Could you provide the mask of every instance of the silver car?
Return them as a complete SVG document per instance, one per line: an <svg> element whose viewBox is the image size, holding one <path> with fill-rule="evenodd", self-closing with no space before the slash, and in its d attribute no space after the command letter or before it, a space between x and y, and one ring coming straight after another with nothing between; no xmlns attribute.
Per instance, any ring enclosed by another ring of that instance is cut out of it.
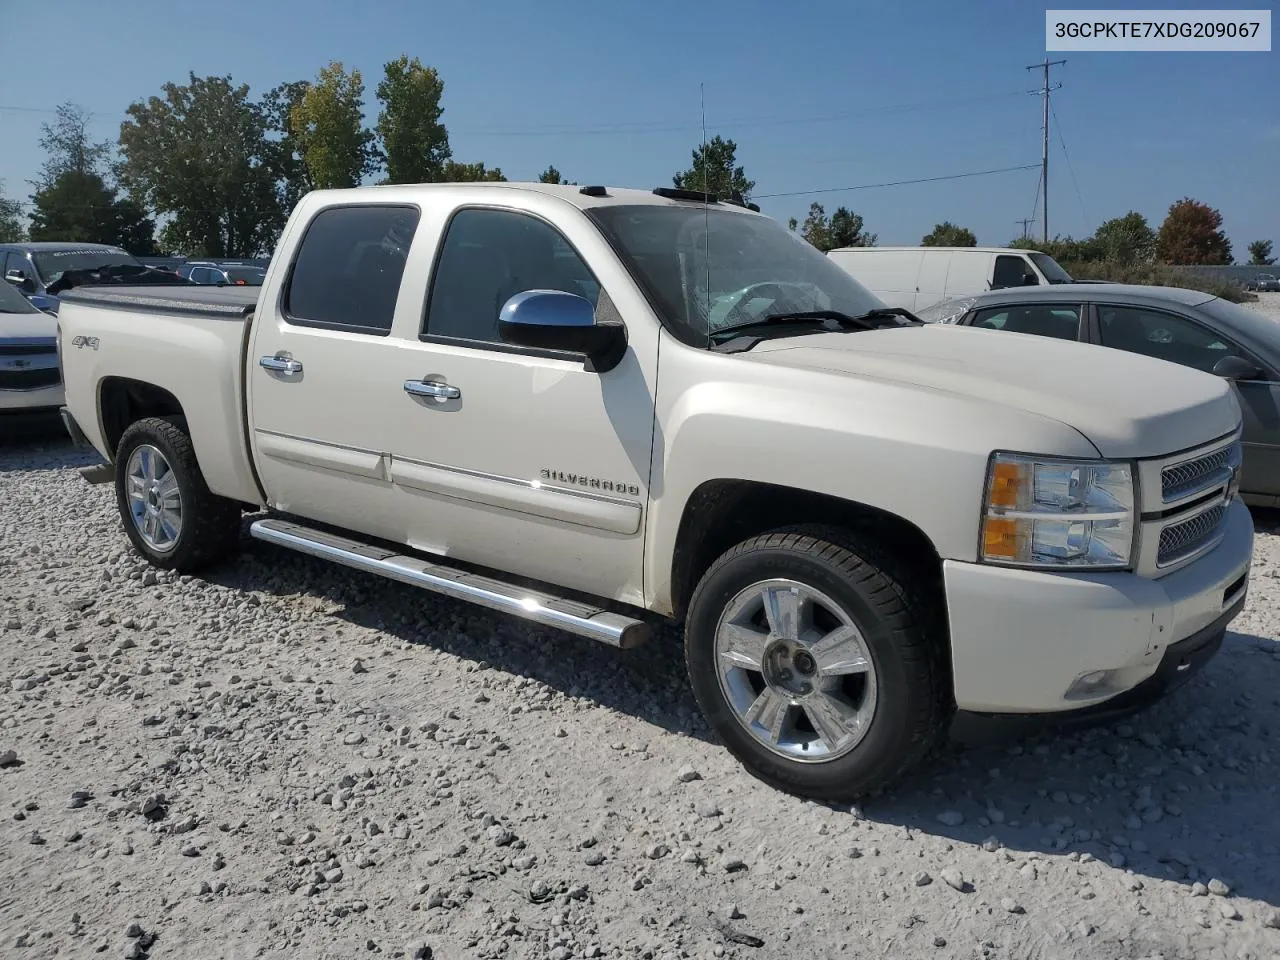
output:
<svg viewBox="0 0 1280 960"><path fill-rule="evenodd" d="M1244 459L1240 492L1247 503L1257 506L1280 506L1280 325L1262 314L1202 292L1180 288L1099 283L1012 288L943 301L919 312L923 321L954 323L992 330L1072 340L1133 352L1199 369L1232 381L1243 412Z"/></svg>

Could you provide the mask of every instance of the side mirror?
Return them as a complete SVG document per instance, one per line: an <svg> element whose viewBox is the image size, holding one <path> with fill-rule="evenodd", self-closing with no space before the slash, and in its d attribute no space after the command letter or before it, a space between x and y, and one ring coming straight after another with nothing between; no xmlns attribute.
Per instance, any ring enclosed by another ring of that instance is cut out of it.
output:
<svg viewBox="0 0 1280 960"><path fill-rule="evenodd" d="M503 342L528 347L586 354L587 369L602 373L612 369L621 362L627 347L626 327L619 323L596 323L593 304L581 296L556 290L528 290L512 296L502 307L499 316L499 334Z"/></svg>
<svg viewBox="0 0 1280 960"><path fill-rule="evenodd" d="M1213 374L1232 381L1244 381L1256 379L1262 376L1263 372L1256 364L1249 360L1235 355L1229 355L1219 360L1212 369Z"/></svg>
<svg viewBox="0 0 1280 960"><path fill-rule="evenodd" d="M1039 281L1035 274L1031 273L1024 273L1022 277L1022 286L1028 286L1039 285Z"/></svg>
<svg viewBox="0 0 1280 960"><path fill-rule="evenodd" d="M19 268L8 270L5 274L5 280L13 284L29 294L35 292L35 284L27 275L25 271Z"/></svg>

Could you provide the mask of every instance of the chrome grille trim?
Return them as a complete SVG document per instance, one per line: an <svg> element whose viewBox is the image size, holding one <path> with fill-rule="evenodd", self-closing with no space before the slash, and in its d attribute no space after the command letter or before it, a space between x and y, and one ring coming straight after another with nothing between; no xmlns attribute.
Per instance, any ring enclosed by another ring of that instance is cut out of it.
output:
<svg viewBox="0 0 1280 960"><path fill-rule="evenodd" d="M1162 502L1168 503L1204 492L1228 482L1233 470L1241 463L1241 450L1238 441L1230 445L1202 456L1166 466L1161 470Z"/></svg>
<svg viewBox="0 0 1280 960"><path fill-rule="evenodd" d="M1218 502L1192 515L1179 519L1163 527L1160 533L1157 554L1157 565L1162 567L1182 561L1211 549L1221 540L1222 530L1227 516L1229 503Z"/></svg>

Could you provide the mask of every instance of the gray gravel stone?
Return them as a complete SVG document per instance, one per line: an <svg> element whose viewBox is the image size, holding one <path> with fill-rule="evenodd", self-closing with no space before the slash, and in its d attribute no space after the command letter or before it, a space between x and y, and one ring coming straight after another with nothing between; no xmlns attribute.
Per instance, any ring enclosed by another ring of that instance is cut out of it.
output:
<svg viewBox="0 0 1280 960"><path fill-rule="evenodd" d="M699 800L694 809L700 818L709 819L717 817L721 814L721 810L719 806L715 801L709 799Z"/></svg>
<svg viewBox="0 0 1280 960"><path fill-rule="evenodd" d="M663 843L655 843L646 848L645 855L648 859L655 860L665 857L669 852L669 847Z"/></svg>
<svg viewBox="0 0 1280 960"><path fill-rule="evenodd" d="M1023 907L1013 898L1005 897L1000 900L1000 905L1002 909L1011 914L1021 914L1025 912Z"/></svg>
<svg viewBox="0 0 1280 960"><path fill-rule="evenodd" d="M701 775L696 769L689 765L685 765L680 768L677 773L677 780L682 783L687 783L702 779Z"/></svg>
<svg viewBox="0 0 1280 960"><path fill-rule="evenodd" d="M1226 897L1231 893L1231 889L1226 883L1219 879L1213 878L1208 883L1207 888L1209 893L1215 896L1222 897Z"/></svg>
<svg viewBox="0 0 1280 960"><path fill-rule="evenodd" d="M936 819L941 823L947 826L955 827L964 823L965 819L964 815L958 811L953 810L949 810L938 814Z"/></svg>
<svg viewBox="0 0 1280 960"><path fill-rule="evenodd" d="M969 885L961 872L955 868L945 868L939 872L939 876L947 885L956 890L961 892L965 892L969 889Z"/></svg>
<svg viewBox="0 0 1280 960"><path fill-rule="evenodd" d="M921 871L914 874L913 879L913 883L918 887L923 887L933 883L933 878L928 872Z"/></svg>

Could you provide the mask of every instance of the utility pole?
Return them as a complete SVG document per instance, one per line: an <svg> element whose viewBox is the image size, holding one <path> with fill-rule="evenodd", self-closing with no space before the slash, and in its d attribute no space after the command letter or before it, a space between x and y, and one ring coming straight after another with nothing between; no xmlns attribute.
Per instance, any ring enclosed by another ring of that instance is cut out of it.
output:
<svg viewBox="0 0 1280 960"><path fill-rule="evenodd" d="M1041 176L1042 198L1042 218L1043 240L1047 245L1049 238L1049 227L1047 210L1048 202L1048 167L1049 145L1049 96L1051 90L1060 88L1061 84L1051 87L1049 81L1049 71L1051 66L1065 64L1066 59L1054 61L1044 61L1038 64L1027 66L1027 70L1043 69L1043 84L1041 90L1032 92L1041 94L1043 111L1042 130L1042 169Z"/></svg>
<svg viewBox="0 0 1280 960"><path fill-rule="evenodd" d="M1022 239L1028 239L1028 229L1029 225L1035 222L1035 218L1026 218L1013 221L1022 225Z"/></svg>

